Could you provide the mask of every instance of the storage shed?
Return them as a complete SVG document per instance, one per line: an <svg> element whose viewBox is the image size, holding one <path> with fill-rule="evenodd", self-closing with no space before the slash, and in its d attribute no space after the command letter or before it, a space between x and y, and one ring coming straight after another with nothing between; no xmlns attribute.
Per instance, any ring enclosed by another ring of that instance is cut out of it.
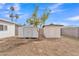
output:
<svg viewBox="0 0 79 59"><path fill-rule="evenodd" d="M38 38L38 30L37 32L38 29L32 26L21 26L23 27L19 27L18 30L18 37L27 38Z"/></svg>
<svg viewBox="0 0 79 59"><path fill-rule="evenodd" d="M61 38L61 29L63 26L64 25L59 25L51 24L49 25L44 25L43 28L44 33L43 31L45 38Z"/></svg>

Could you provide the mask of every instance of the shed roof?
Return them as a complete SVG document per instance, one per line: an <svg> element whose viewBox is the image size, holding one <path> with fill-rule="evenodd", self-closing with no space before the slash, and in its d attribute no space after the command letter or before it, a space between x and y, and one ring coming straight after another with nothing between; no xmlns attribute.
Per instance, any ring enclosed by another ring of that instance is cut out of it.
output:
<svg viewBox="0 0 79 59"><path fill-rule="evenodd" d="M42 27L49 26L63 26L65 25L53 24L48 24L50 25L45 25Z"/></svg>

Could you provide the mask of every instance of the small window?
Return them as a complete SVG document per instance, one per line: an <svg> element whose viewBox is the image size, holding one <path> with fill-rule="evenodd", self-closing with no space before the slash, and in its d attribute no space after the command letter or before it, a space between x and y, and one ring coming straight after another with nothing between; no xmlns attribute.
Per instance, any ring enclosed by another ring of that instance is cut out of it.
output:
<svg viewBox="0 0 79 59"><path fill-rule="evenodd" d="M7 26L5 24L4 26L4 30L6 31L7 30Z"/></svg>
<svg viewBox="0 0 79 59"><path fill-rule="evenodd" d="M7 26L5 25L0 25L0 31L6 31L7 30Z"/></svg>
<svg viewBox="0 0 79 59"><path fill-rule="evenodd" d="M3 31L3 25L0 25L0 31Z"/></svg>

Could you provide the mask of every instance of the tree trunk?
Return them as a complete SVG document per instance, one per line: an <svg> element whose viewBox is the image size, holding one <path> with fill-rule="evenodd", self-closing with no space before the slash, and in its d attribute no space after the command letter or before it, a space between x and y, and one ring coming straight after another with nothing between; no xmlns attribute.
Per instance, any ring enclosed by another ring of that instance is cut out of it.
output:
<svg viewBox="0 0 79 59"><path fill-rule="evenodd" d="M38 32L38 40L43 40L44 36L43 38L43 29L39 29Z"/></svg>

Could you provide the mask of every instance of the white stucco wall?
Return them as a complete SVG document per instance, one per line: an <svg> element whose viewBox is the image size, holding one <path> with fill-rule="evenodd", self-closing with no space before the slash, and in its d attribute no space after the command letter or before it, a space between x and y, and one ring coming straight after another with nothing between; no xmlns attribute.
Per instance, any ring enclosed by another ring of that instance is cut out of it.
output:
<svg viewBox="0 0 79 59"><path fill-rule="evenodd" d="M15 24L11 24L6 22L0 22L1 25L6 25L7 26L7 30L5 31L0 31L0 38L5 38L15 36Z"/></svg>
<svg viewBox="0 0 79 59"><path fill-rule="evenodd" d="M44 32L44 36L47 38L61 38L61 27L57 26L47 26L43 28Z"/></svg>

